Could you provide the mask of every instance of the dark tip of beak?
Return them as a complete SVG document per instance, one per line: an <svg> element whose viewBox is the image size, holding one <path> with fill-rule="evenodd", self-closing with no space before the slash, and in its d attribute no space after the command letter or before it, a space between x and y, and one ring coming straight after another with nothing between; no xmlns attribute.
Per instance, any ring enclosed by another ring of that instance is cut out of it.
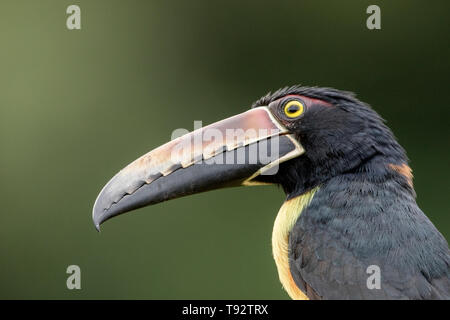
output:
<svg viewBox="0 0 450 320"><path fill-rule="evenodd" d="M96 203L94 206L92 217L94 225L97 231L100 232L100 225L103 221L102 220L102 215L100 211L99 213L97 202L99 201L96 201Z"/></svg>

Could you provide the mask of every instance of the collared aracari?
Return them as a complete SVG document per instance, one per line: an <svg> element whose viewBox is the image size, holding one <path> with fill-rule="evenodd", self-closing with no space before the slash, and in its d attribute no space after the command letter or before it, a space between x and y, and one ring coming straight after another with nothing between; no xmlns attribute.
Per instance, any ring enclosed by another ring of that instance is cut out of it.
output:
<svg viewBox="0 0 450 320"><path fill-rule="evenodd" d="M254 103L251 110L194 131L157 148L134 161L113 177L100 192L93 209L93 221L98 230L101 223L115 216L138 208L187 195L219 188L244 185L273 184L280 185L286 193L286 200L276 216L272 237L273 254L282 286L293 299L450 299L450 255L447 241L416 204L411 172L406 154L382 119L371 107L355 98L352 93L326 88L291 86L268 94Z"/></svg>

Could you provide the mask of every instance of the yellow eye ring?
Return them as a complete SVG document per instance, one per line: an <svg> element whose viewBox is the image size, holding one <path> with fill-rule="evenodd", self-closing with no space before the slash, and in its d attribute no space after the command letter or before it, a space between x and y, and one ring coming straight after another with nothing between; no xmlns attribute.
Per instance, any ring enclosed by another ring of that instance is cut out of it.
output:
<svg viewBox="0 0 450 320"><path fill-rule="evenodd" d="M304 106L300 101L296 100L291 100L285 105L284 110L285 115L290 118L295 118L303 114L304 110Z"/></svg>

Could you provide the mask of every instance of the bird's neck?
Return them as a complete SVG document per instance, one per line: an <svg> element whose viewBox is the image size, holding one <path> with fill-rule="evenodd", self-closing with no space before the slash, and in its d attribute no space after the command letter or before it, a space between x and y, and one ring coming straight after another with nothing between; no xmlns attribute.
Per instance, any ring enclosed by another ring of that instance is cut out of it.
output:
<svg viewBox="0 0 450 320"><path fill-rule="evenodd" d="M291 199L306 193L315 188L325 185L331 181L346 177L359 181L363 181L366 185L373 185L382 183L388 181L395 180L398 184L399 189L408 193L415 197L415 193L412 180L413 178L412 171L408 165L407 160L402 157L390 157L380 154L375 153L355 164L352 166L345 166L346 161L337 160L335 165L327 164L320 166L310 162L306 159L298 163L296 170L291 173L292 179L290 179L289 184L282 185L287 195L287 199Z"/></svg>
<svg viewBox="0 0 450 320"><path fill-rule="evenodd" d="M295 283L290 271L289 260L289 239L291 231L299 219L303 212L308 211L307 215L318 213L323 210L326 212L333 207L335 201L345 202L346 191L353 196L358 194L358 188L366 188L366 191L375 190L385 181L393 180L398 182L396 189L391 191L406 194L414 201L414 192L412 186L412 176L411 171L406 163L392 163L385 161L369 161L352 172L347 172L339 176L331 178L319 184L300 194L294 194L288 195L287 199L281 207L275 220L272 236L272 249L280 280L284 288L291 298L296 299L308 299L306 295L301 291ZM335 184L335 190L337 195L342 195L342 199L334 199L335 195L329 198L321 196L316 200L315 195L325 189L329 189L333 190ZM352 185L351 181L355 181L355 185ZM363 196L360 202L364 203ZM317 218L320 220L320 214Z"/></svg>

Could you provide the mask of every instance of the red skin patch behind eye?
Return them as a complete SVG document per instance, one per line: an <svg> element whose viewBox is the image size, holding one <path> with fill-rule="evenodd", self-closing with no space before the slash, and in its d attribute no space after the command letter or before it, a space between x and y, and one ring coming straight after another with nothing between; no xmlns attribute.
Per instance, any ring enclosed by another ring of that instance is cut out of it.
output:
<svg viewBox="0 0 450 320"><path fill-rule="evenodd" d="M288 95L280 99L284 99L289 97L293 97L300 98L306 105L306 107L309 107L316 104L321 105L328 107L332 107L332 104L325 101L319 99L311 98L301 95ZM279 98L278 100L280 100Z"/></svg>

